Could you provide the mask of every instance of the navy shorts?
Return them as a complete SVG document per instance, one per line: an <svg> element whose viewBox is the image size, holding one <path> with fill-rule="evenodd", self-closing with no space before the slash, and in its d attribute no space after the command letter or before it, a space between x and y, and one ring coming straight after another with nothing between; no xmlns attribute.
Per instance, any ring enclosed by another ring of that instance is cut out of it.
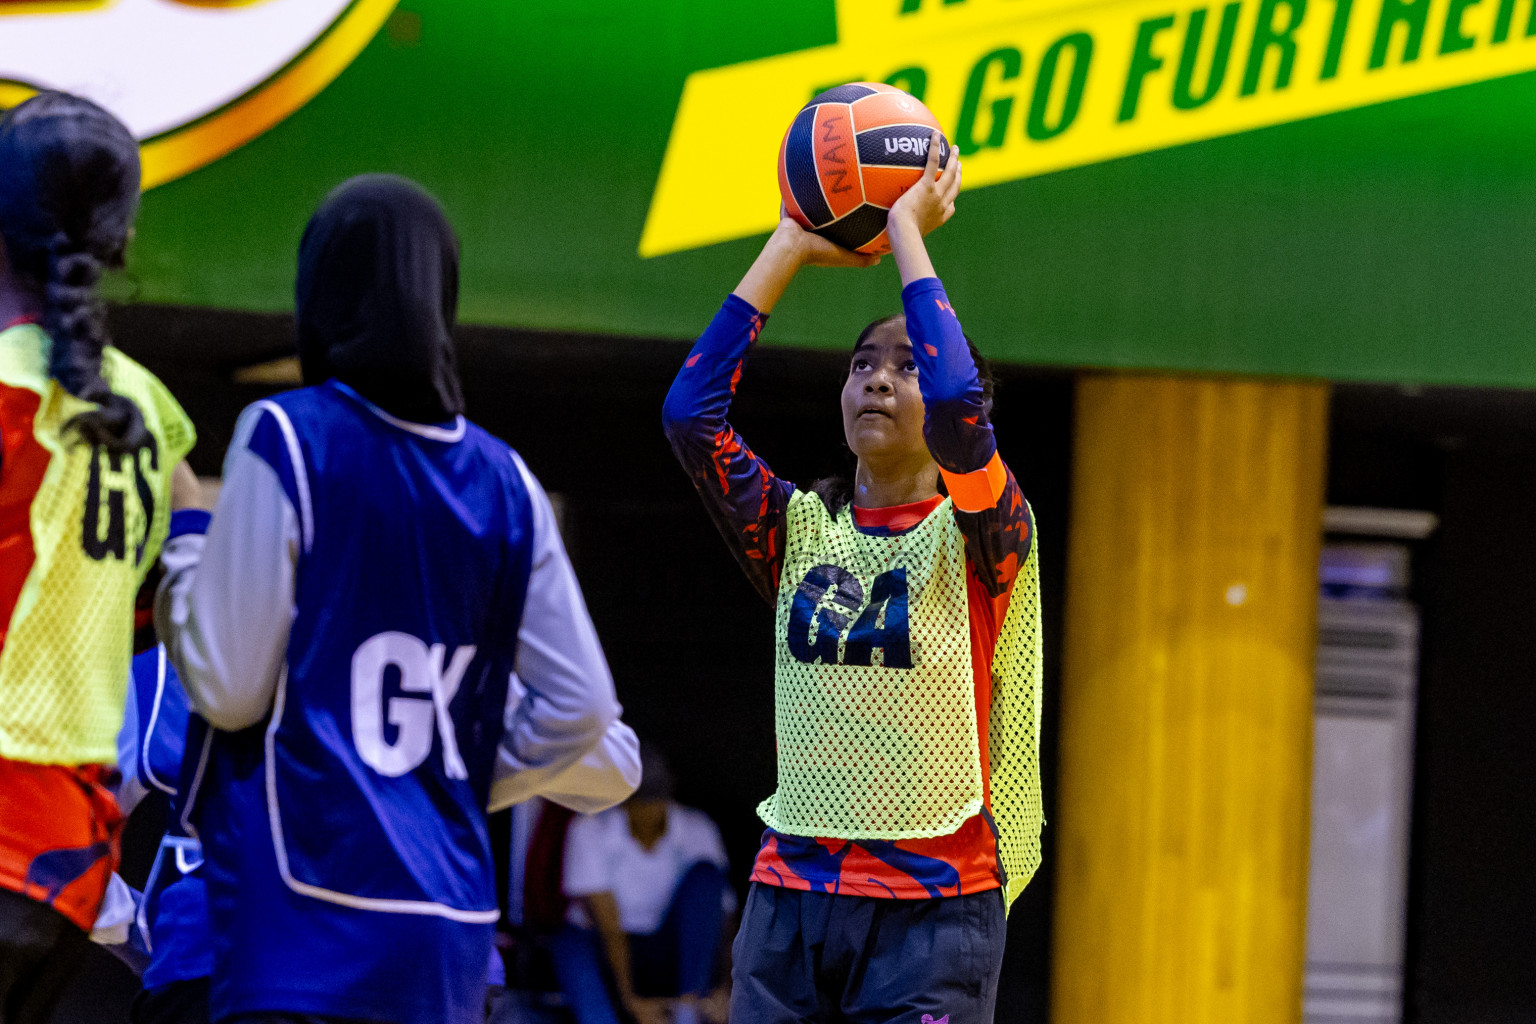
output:
<svg viewBox="0 0 1536 1024"><path fill-rule="evenodd" d="M992 1024L1005 941L1005 910L1001 888L963 896L910 900L808 892L753 883L733 950L733 983L730 1024Z"/></svg>

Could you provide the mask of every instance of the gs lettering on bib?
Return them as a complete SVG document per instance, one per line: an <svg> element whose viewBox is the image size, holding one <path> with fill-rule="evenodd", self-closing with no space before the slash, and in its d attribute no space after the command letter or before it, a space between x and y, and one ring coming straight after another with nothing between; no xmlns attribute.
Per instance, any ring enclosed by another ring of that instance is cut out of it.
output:
<svg viewBox="0 0 1536 1024"><path fill-rule="evenodd" d="M897 536L873 536L857 530L848 507L833 517L816 494L797 491L789 502L785 556L776 609L775 713L778 750L778 791L758 808L767 826L787 834L846 839L914 839L950 834L982 808L983 797L966 584L964 543L948 498L911 530Z"/></svg>
<svg viewBox="0 0 1536 1024"><path fill-rule="evenodd" d="M130 455L114 454L97 445L92 452L81 526L82 546L87 557L98 562L113 558L121 562L128 558L130 534L130 516L132 520L132 560L136 568L143 565L155 517L155 490L150 475L159 470L158 445L152 435L146 447ZM130 494L135 503L130 510Z"/></svg>

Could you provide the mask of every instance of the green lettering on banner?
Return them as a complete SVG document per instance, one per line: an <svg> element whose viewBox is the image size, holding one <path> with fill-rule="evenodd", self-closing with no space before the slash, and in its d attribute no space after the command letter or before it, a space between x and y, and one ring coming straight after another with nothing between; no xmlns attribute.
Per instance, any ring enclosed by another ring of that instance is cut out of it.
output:
<svg viewBox="0 0 1536 1024"><path fill-rule="evenodd" d="M1443 55L1466 50L1474 46L1475 40L1462 32L1462 20L1467 7L1477 5L1482 0L1449 0L1444 30L1439 52Z"/></svg>
<svg viewBox="0 0 1536 1024"><path fill-rule="evenodd" d="M1334 0L1335 6L1334 16L1330 29L1329 39L1319 79L1321 81L1331 80L1337 76L1352 8L1353 0Z"/></svg>
<svg viewBox="0 0 1536 1024"><path fill-rule="evenodd" d="M1036 141L1046 141L1062 133L1075 121L1080 108L1088 76L1094 45L1092 37L1086 33L1075 33L1058 40L1049 47L1041 60L1026 126L1027 136ZM1073 52L1073 66L1060 114L1054 125L1047 124L1048 109L1058 66L1063 51L1070 46Z"/></svg>
<svg viewBox="0 0 1536 1024"><path fill-rule="evenodd" d="M1152 47L1157 35L1174 26L1175 19L1172 14L1140 22L1118 117L1119 122L1130 121L1135 117L1144 80L1146 76L1162 68L1165 59L1152 53Z"/></svg>
<svg viewBox="0 0 1536 1024"><path fill-rule="evenodd" d="M1173 105L1182 110L1195 109L1209 102L1219 90L1223 82L1241 7L1241 2L1233 2L1225 6L1204 91L1199 97L1193 94L1192 85L1208 9L1201 8L1191 12L1173 92Z"/></svg>
<svg viewBox="0 0 1536 1024"><path fill-rule="evenodd" d="M1515 0L1501 0L1491 39L1492 43L1503 43L1508 39L1514 12ZM1525 34L1527 38L1536 36L1536 0L1532 0Z"/></svg>
<svg viewBox="0 0 1536 1024"><path fill-rule="evenodd" d="M922 103L926 92L927 78L925 69L915 66L895 71L885 79L885 83L902 89Z"/></svg>
<svg viewBox="0 0 1536 1024"><path fill-rule="evenodd" d="M1267 53L1272 49L1279 49L1274 88L1276 92L1289 86L1296 54L1295 32L1305 17L1307 0L1262 0L1240 92L1242 96L1253 96L1258 90ZM1277 29L1274 24L1277 9L1283 5L1288 13L1284 29Z"/></svg>
<svg viewBox="0 0 1536 1024"><path fill-rule="evenodd" d="M1431 0L1384 0L1381 11L1369 66L1373 70L1383 67L1386 62L1394 29L1400 22L1406 27L1406 38L1403 50L1402 63L1409 63L1417 60L1422 42L1427 15Z"/></svg>
<svg viewBox="0 0 1536 1024"><path fill-rule="evenodd" d="M900 14L905 15L916 13L921 9L924 0L901 0L901 5L899 11ZM942 0L943 4L947 6L966 2L964 0Z"/></svg>
<svg viewBox="0 0 1536 1024"><path fill-rule="evenodd" d="M1004 143L1013 103L1012 95L991 101L992 120L987 140L980 144L974 139L975 121L979 111L988 75L994 64L1000 65L1000 80L1007 81L1018 78L1022 70L1023 57L1018 49L1006 47L992 51L981 58L973 68L967 86L958 123L956 144L962 156L970 156L984 148L1000 148Z"/></svg>

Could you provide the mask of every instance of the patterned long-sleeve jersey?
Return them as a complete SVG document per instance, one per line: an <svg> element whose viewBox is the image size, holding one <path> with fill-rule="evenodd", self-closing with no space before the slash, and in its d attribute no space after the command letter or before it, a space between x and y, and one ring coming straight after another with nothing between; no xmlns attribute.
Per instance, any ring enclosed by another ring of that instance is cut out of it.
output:
<svg viewBox="0 0 1536 1024"><path fill-rule="evenodd" d="M992 655L1015 578L1033 543L1033 517L1015 478L998 453L981 382L959 322L939 279L929 277L906 286L902 297L925 410L924 435L954 504L954 516L965 540L972 657L981 762L986 786ZM663 422L673 450L752 584L769 603L776 597L783 558L787 505L796 488L757 457L726 420L730 402L766 316L732 294L695 345L668 394ZM1002 885L995 832L987 809L950 835L929 839L890 841L822 839L765 832L752 877L755 882L797 889L902 898L923 898L980 891ZM854 521L861 530L887 535L912 528L943 502L938 498L882 510L853 507Z"/></svg>

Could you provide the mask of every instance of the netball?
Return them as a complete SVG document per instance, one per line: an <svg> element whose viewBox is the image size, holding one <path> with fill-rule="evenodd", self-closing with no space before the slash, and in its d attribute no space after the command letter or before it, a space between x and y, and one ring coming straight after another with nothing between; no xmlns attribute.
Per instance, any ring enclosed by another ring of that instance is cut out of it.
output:
<svg viewBox="0 0 1536 1024"><path fill-rule="evenodd" d="M891 85L856 81L819 93L799 111L782 140L778 163L778 180L785 209L797 222L838 245L864 253L889 252L885 229L889 208L919 178L926 163L933 130L941 130L940 168L948 163L950 145L934 115L915 97Z"/></svg>

